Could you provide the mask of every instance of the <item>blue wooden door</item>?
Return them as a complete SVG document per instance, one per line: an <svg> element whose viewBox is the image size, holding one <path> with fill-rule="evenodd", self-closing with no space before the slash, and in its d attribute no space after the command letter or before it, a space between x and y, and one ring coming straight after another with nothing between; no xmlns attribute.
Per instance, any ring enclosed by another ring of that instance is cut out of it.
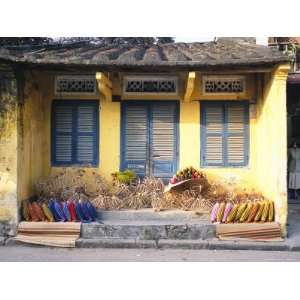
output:
<svg viewBox="0 0 300 300"><path fill-rule="evenodd" d="M153 176L164 179L168 179L177 171L178 149L177 143L178 129L178 106L176 102L127 102L122 104L122 140L121 144L122 156L121 169L133 169L140 177L149 176Z"/></svg>

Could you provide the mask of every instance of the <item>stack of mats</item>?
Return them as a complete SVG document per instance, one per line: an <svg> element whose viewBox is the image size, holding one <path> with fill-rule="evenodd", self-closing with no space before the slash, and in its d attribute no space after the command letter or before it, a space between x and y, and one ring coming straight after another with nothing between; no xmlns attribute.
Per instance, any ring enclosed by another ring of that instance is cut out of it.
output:
<svg viewBox="0 0 300 300"><path fill-rule="evenodd" d="M274 222L270 222L266 223L246 223L224 224L216 224L216 233L218 238L222 240L240 240L263 241L282 241L280 225Z"/></svg>
<svg viewBox="0 0 300 300"><path fill-rule="evenodd" d="M60 222L56 223L44 222L21 222L18 227L18 233L14 240L26 243L48 246L59 247L64 247L75 248L75 241L79 238L80 234L81 223L69 222Z"/></svg>

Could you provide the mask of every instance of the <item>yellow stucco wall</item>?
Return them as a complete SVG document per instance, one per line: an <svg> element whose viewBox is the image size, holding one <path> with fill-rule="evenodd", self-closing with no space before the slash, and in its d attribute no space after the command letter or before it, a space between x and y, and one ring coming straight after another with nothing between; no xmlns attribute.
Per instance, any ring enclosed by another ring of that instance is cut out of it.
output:
<svg viewBox="0 0 300 300"><path fill-rule="evenodd" d="M256 172L255 176L257 181L258 188L263 191L264 195L275 202L275 219L282 224L286 224L287 214L287 188L286 184L287 172L287 131L286 108L286 86L287 74L289 69L288 65L283 65L270 74L266 74L262 77L265 83L259 93L257 108L257 133L255 142L255 164L254 168ZM283 229L285 234L285 225Z"/></svg>
<svg viewBox="0 0 300 300"><path fill-rule="evenodd" d="M101 101L100 120L100 165L99 169L101 174L105 176L107 179L111 179L110 174L115 171L119 169L120 163L120 107L120 103L114 102Z"/></svg>
<svg viewBox="0 0 300 300"><path fill-rule="evenodd" d="M27 73L27 80L24 89L24 103L22 107L20 123L21 128L19 136L19 145L20 149L19 154L19 159L20 163L19 168L19 182L18 186L20 199L26 199L32 196L35 191L34 187L37 181L42 177L43 177L46 171L47 155L48 149L46 144L47 134L45 130L46 102L40 89L40 87L32 83L33 78Z"/></svg>
<svg viewBox="0 0 300 300"><path fill-rule="evenodd" d="M16 223L18 218L17 207L17 127L11 124L9 135L0 138L0 155L1 159L0 166L0 223L3 222L12 224Z"/></svg>
<svg viewBox="0 0 300 300"><path fill-rule="evenodd" d="M246 87L245 93L241 94L205 95L203 92L202 80L204 76L211 75L213 74L196 73L195 87L191 97L192 101L190 102L181 102L180 107L180 166L181 168L192 165L195 166L200 167L200 118L201 100L247 100L252 104L252 100L256 98L256 86L255 82L256 78L254 74L237 74L245 77ZM255 144L251 142L255 139L256 130L256 120L250 113L249 131L250 129L249 162L248 166L240 168L219 168L207 167L203 169L209 178L219 180L233 184L237 184L242 185L248 188L257 188L255 173L255 171L253 167L255 159ZM222 76L235 76L229 73L215 74L213 76L219 77Z"/></svg>
<svg viewBox="0 0 300 300"><path fill-rule="evenodd" d="M196 101L189 103L181 101L180 103L179 132L179 169L186 167L192 166L199 167L200 163L200 110L199 103L200 102Z"/></svg>
<svg viewBox="0 0 300 300"><path fill-rule="evenodd" d="M22 149L20 153L20 159L22 163L19 176L20 176L19 193L20 199L26 199L34 195L35 189L35 184L40 180L51 175L61 172L62 168L51 166L51 111L52 101L61 97L54 96L54 74L50 73L41 74L37 72L28 72L26 75L25 96L23 109L22 132L20 140L22 143ZM73 97L65 96L61 98L65 100L84 99L94 99L99 100L99 125L100 129L99 150L99 168L94 168L97 172L109 179L112 172L119 169L120 161L120 103L116 102L107 102L99 95L96 97Z"/></svg>
<svg viewBox="0 0 300 300"><path fill-rule="evenodd" d="M210 178L216 178L261 191L268 197L275 200L276 206L276 219L284 224L286 220L286 134L285 81L288 69L283 67L275 72L265 75L241 73L246 78L246 92L242 95L218 95L208 96L203 94L202 87L202 77L208 74L196 73L195 86L191 102L183 102L184 90L188 73L182 72L178 73L181 80L181 86L179 90L180 110L179 138L180 142L179 153L179 167L181 168L192 165L200 168L200 112L201 100L230 100L241 99L250 101L251 105L250 120L250 142L249 165L242 168L205 168L204 170ZM22 155L21 199L24 199L32 195L34 183L42 177L61 171L61 168L52 168L50 159L51 105L54 98L54 73L36 73L28 77L33 84L27 88L27 93L24 108L24 149ZM110 102L98 95L100 106L100 116L99 167L95 170L109 179L111 172L118 170L120 165L120 102ZM121 75L111 77L113 84L113 94L121 94ZM151 100L165 100L171 98L159 96L152 96ZM63 97L73 99L79 99L72 97Z"/></svg>
<svg viewBox="0 0 300 300"><path fill-rule="evenodd" d="M0 113L0 235L10 235L14 234L18 220L17 189L18 178L17 177L17 169L18 167L17 162L18 144L17 137L18 127L17 123L18 115L18 107L16 95L14 94L13 90L5 92L1 90L0 93L1 108ZM2 77L1 80L6 80L11 83L15 79L9 78L4 79ZM8 229L3 230L4 227ZM15 87L15 84L11 85Z"/></svg>

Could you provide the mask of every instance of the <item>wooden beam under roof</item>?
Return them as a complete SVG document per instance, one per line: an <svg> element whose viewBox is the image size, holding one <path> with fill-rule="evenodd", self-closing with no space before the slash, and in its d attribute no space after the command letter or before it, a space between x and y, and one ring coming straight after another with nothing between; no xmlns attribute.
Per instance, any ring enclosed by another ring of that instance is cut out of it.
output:
<svg viewBox="0 0 300 300"><path fill-rule="evenodd" d="M191 97L194 90L195 85L196 73L197 72L189 72L188 75L186 89L184 97L184 102L189 102L191 101Z"/></svg>
<svg viewBox="0 0 300 300"><path fill-rule="evenodd" d="M102 95L104 95L106 101L112 101L112 83L108 77L102 72L96 72L96 79L99 91Z"/></svg>

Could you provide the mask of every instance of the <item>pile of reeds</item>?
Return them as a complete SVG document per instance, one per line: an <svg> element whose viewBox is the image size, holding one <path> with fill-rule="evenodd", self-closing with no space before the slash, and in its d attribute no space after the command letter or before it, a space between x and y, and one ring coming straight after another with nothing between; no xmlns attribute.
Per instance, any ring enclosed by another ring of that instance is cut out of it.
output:
<svg viewBox="0 0 300 300"><path fill-rule="evenodd" d="M36 191L38 196L44 198L50 198L54 196L59 199L66 200L76 193L84 194L90 198L93 198L101 194L101 195L109 193L110 187L109 183L105 179L92 169L64 168L59 172L53 174L49 177L36 183Z"/></svg>
<svg viewBox="0 0 300 300"><path fill-rule="evenodd" d="M65 168L60 172L36 184L37 193L40 198L49 199L54 196L59 199L66 200L75 194L79 194L89 198L94 205L99 209L111 210L112 209L131 209L152 208L156 211L171 209L177 209L208 212L216 202L226 202L239 203L254 199L263 200L262 195L254 191L239 188L238 185L234 186L224 184L211 180L209 182L205 176L202 181L192 185L185 190L171 191L164 194L164 184L161 179L151 177L147 177L142 180L138 179L130 184L121 183L117 181L109 183L101 176L92 169Z"/></svg>

